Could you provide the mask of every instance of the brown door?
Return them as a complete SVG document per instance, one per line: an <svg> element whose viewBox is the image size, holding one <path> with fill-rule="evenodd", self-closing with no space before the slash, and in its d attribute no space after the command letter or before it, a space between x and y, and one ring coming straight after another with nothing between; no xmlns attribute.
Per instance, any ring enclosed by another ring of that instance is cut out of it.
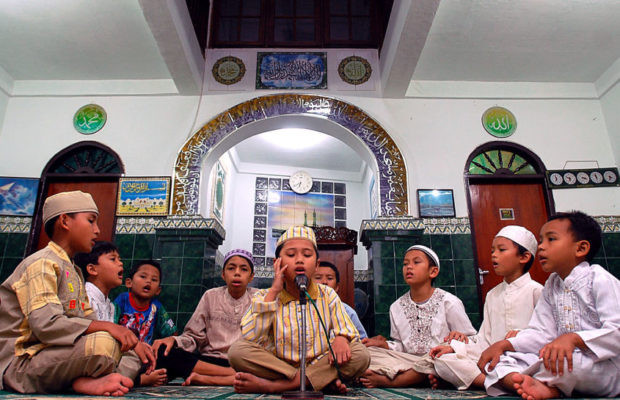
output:
<svg viewBox="0 0 620 400"><path fill-rule="evenodd" d="M100 229L100 234L98 240L112 241L115 229L115 215L118 184L118 180L110 181L111 180L100 181L92 180L87 182L75 181L49 182L47 193L45 198L57 193L68 191L80 190L91 194L99 210L98 225ZM39 219L35 232L40 232L35 251L45 247L50 240L40 225L41 223Z"/></svg>
<svg viewBox="0 0 620 400"><path fill-rule="evenodd" d="M478 283L483 305L488 291L504 279L493 272L491 260L491 247L494 236L503 227L507 225L518 225L523 226L532 232L538 238L540 229L547 219L548 215L544 194L544 189L542 183L494 183L474 182L470 181L469 185L472 235L475 243L475 274L479 277ZM530 271L533 279L543 284L549 275L542 270L537 258ZM500 211L504 210L504 220L501 216ZM511 212L514 219L510 219Z"/></svg>

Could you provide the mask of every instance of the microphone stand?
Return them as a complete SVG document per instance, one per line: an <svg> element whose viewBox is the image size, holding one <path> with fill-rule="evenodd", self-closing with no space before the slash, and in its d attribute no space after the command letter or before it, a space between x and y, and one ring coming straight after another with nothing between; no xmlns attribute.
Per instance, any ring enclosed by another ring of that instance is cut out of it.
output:
<svg viewBox="0 0 620 400"><path fill-rule="evenodd" d="M306 367L306 355L307 351L306 342L306 308L307 302L305 286L300 285L299 292L300 297L299 298L301 313L301 326L300 339L301 343L300 356L300 391L288 391L283 393L281 399L323 399L324 397L323 392L313 391L306 391L306 377L305 373Z"/></svg>

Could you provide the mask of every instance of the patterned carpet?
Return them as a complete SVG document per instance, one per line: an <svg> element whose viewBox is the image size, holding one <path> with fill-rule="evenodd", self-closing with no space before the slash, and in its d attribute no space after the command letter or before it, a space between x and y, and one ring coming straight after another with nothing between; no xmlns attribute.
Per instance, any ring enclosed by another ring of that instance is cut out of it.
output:
<svg viewBox="0 0 620 400"><path fill-rule="evenodd" d="M203 387L197 386L187 387L172 385L154 388L150 387L141 387L133 389L124 397L128 399L186 399L233 400L248 400L252 399L269 400L281 399L279 395L243 394L234 393L230 387ZM326 395L324 400L366 400L370 399L385 400L406 400L413 399L420 400L463 399L478 399L487 397L484 392L474 391L441 390L421 389L369 389L353 388L345 395ZM25 395L0 391L0 399L39 399L43 400L66 399L100 399L102 397L73 395ZM510 399L505 397L501 400Z"/></svg>

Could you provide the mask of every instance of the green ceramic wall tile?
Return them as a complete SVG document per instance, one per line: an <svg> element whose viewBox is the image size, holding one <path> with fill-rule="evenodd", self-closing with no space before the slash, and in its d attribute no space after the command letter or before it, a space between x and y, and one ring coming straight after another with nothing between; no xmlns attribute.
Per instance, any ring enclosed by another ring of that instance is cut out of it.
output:
<svg viewBox="0 0 620 400"><path fill-rule="evenodd" d="M134 251L133 258L137 260L140 259L150 259L154 257L153 252L153 246L155 239L155 235L151 234L144 234L146 235L137 234L135 238Z"/></svg>
<svg viewBox="0 0 620 400"><path fill-rule="evenodd" d="M164 284L162 287L162 291L158 297L160 301L168 312L177 312L179 295L181 286L179 285Z"/></svg>
<svg viewBox="0 0 620 400"><path fill-rule="evenodd" d="M122 259L129 259L133 258L135 235L133 234L117 234L115 237L115 244L119 250L119 253Z"/></svg>
<svg viewBox="0 0 620 400"><path fill-rule="evenodd" d="M617 279L620 279L620 258L609 258L607 259L608 269L612 275L613 274Z"/></svg>
<svg viewBox="0 0 620 400"><path fill-rule="evenodd" d="M183 265L181 281L182 284L202 284L203 274L203 258L183 258Z"/></svg>
<svg viewBox="0 0 620 400"><path fill-rule="evenodd" d="M177 314L176 323L175 321L178 331L179 334L183 332L185 326L191 317L193 313L184 313L180 312Z"/></svg>
<svg viewBox="0 0 620 400"><path fill-rule="evenodd" d="M134 264L134 260L130 258L128 259L122 259L123 265L123 286L125 282L125 279L129 277L130 272Z"/></svg>
<svg viewBox="0 0 620 400"><path fill-rule="evenodd" d="M471 286L476 285L476 274L474 270L474 260L454 260L454 268L455 284L458 286L464 285L467 286Z"/></svg>
<svg viewBox="0 0 620 400"><path fill-rule="evenodd" d="M197 257L202 258L204 255L204 242L202 241L187 241L185 243L183 257Z"/></svg>
<svg viewBox="0 0 620 400"><path fill-rule="evenodd" d="M449 236L451 236L451 240L454 258L455 259L473 259L473 253L472 246L471 235L467 234L454 234Z"/></svg>
<svg viewBox="0 0 620 400"><path fill-rule="evenodd" d="M473 326L476 330L479 330L481 322L480 314L478 313L467 313L468 316Z"/></svg>
<svg viewBox="0 0 620 400"><path fill-rule="evenodd" d="M183 260L180 258L162 258L161 262L162 272L162 284L179 284L181 281L181 275Z"/></svg>
<svg viewBox="0 0 620 400"><path fill-rule="evenodd" d="M164 257L182 257L183 253L183 249L184 243L180 241L162 241L160 244L160 251L159 255L163 258Z"/></svg>
<svg viewBox="0 0 620 400"><path fill-rule="evenodd" d="M395 283L398 285L408 285L405 281L405 279L403 273L403 268L402 261L398 260L394 260L397 265L396 264L394 268L395 274Z"/></svg>
<svg viewBox="0 0 620 400"><path fill-rule="evenodd" d="M603 236L603 241L602 245L603 245L604 251L599 251L598 257L603 255L608 258L615 257L620 257L620 233L604 233Z"/></svg>
<svg viewBox="0 0 620 400"><path fill-rule="evenodd" d="M123 282L123 285L111 290L108 296L112 301L119 295L122 293L128 291Z"/></svg>
<svg viewBox="0 0 620 400"><path fill-rule="evenodd" d="M381 282L384 284L396 284L396 274L394 266L394 259L387 258L382 259L381 272Z"/></svg>
<svg viewBox="0 0 620 400"><path fill-rule="evenodd" d="M179 299L178 312L187 312L189 313L194 311L203 294L205 290L202 286L198 285L182 285Z"/></svg>
<svg viewBox="0 0 620 400"><path fill-rule="evenodd" d="M24 233L10 233L6 241L6 245L4 253L4 257L16 257L23 258L25 253L28 236L28 234Z"/></svg>
<svg viewBox="0 0 620 400"><path fill-rule="evenodd" d="M449 235L430 235L430 246L440 259L453 259L451 240Z"/></svg>
<svg viewBox="0 0 620 400"><path fill-rule="evenodd" d="M384 312L383 313L389 312L390 305L394 302L397 297L396 292L396 285L378 285L375 290L375 312L378 313Z"/></svg>
<svg viewBox="0 0 620 400"><path fill-rule="evenodd" d="M444 260L440 259L440 267L441 265L440 271L434 282L434 286L454 286L455 284L454 266L452 260Z"/></svg>
<svg viewBox="0 0 620 400"><path fill-rule="evenodd" d="M456 295L456 287L454 286L441 286L440 288L454 295Z"/></svg>
<svg viewBox="0 0 620 400"><path fill-rule="evenodd" d="M472 313L479 312L479 301L476 286L456 286L457 295L463 303L467 312Z"/></svg>
<svg viewBox="0 0 620 400"><path fill-rule="evenodd" d="M595 257L592 261L591 263L601 265L603 268L608 269L609 269L607 261L607 259L603 257Z"/></svg>
<svg viewBox="0 0 620 400"><path fill-rule="evenodd" d="M397 285L396 288L396 296L395 300L396 300L402 296L410 291L410 286L406 285Z"/></svg>
<svg viewBox="0 0 620 400"><path fill-rule="evenodd" d="M9 236L9 233L0 233L0 258L4 257L5 250L7 241Z"/></svg>
<svg viewBox="0 0 620 400"><path fill-rule="evenodd" d="M382 335L389 339L390 335L390 322L389 313L377 313L375 316L375 331L376 335Z"/></svg>
<svg viewBox="0 0 620 400"><path fill-rule="evenodd" d="M393 242L380 242L380 252L378 252L379 256L383 259L384 258L394 258L394 246Z"/></svg>
<svg viewBox="0 0 620 400"><path fill-rule="evenodd" d="M4 260L1 260L0 258L0 262L2 262L2 264L0 264L0 282L4 282L10 275L12 272L13 271L9 268L4 268L2 265L4 264Z"/></svg>

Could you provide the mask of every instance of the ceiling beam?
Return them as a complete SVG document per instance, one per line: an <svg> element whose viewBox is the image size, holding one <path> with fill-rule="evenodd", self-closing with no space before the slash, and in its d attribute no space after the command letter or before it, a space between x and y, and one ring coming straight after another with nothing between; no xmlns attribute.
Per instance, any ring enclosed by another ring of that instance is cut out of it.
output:
<svg viewBox="0 0 620 400"><path fill-rule="evenodd" d="M395 0L392 9L380 57L381 71L381 82L383 90L383 97L396 98L404 97L423 49L438 7L441 0Z"/></svg>
<svg viewBox="0 0 620 400"><path fill-rule="evenodd" d="M194 31L186 4L183 0L138 0L146 20L158 46L161 54L174 81L180 95L193 95L200 94L203 80L204 68L204 60Z"/></svg>

